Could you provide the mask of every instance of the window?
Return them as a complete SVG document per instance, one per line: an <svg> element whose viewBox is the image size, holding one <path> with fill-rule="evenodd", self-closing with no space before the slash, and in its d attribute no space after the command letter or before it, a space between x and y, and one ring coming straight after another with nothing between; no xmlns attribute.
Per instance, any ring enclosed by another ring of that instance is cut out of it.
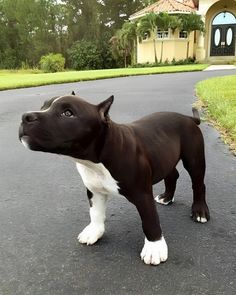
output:
<svg viewBox="0 0 236 295"><path fill-rule="evenodd" d="M183 31L183 30L179 32L179 38L181 39L185 39L189 36L188 35L187 31Z"/></svg>
<svg viewBox="0 0 236 295"><path fill-rule="evenodd" d="M148 33L144 33L143 37L142 38L143 40L147 40L149 37Z"/></svg>
<svg viewBox="0 0 236 295"><path fill-rule="evenodd" d="M228 24L236 24L236 18L232 13L225 11L226 12L222 12L217 15L214 19L212 23L213 25Z"/></svg>
<svg viewBox="0 0 236 295"><path fill-rule="evenodd" d="M163 31L158 29L157 32L157 38L160 39L164 39L169 38L169 31Z"/></svg>

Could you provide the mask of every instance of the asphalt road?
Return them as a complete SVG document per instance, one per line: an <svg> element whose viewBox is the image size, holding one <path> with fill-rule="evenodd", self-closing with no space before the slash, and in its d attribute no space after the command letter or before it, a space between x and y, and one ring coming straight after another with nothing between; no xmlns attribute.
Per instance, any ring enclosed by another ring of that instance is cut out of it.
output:
<svg viewBox="0 0 236 295"><path fill-rule="evenodd" d="M116 122L129 122L155 111L169 110L191 115L191 105L194 101L194 86L197 81L213 76L236 74L236 70L142 76L30 88L0 92L0 295L76 295L111 294L206 295L235 294L236 285L236 159L221 141L217 132L205 123L201 125L206 144L207 173L206 178L208 204L211 212L211 221L206 224L195 223L189 218L192 199L190 178L179 163L180 176L176 193L176 202L171 206L165 207L157 204L162 226L169 249L169 258L167 262L156 267L145 265L139 258L144 239L138 214L133 206L121 197L111 197L107 212L107 224L105 236L95 246L82 246L76 240L78 233L89 223L88 204L84 187L72 161L55 155L33 152L25 149L18 140L18 128L22 113L31 110L38 110L45 99L57 95L64 95L74 90L82 97L98 103L113 93L116 97L110 115ZM164 184L159 184L154 187L154 194L162 192Z"/></svg>

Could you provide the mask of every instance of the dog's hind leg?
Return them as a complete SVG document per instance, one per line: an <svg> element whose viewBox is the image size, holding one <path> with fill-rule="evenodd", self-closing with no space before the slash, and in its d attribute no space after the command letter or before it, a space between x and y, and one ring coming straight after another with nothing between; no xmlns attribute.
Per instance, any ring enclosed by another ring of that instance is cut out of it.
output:
<svg viewBox="0 0 236 295"><path fill-rule="evenodd" d="M175 192L177 179L179 178L179 174L176 168L164 179L165 187L165 192L162 194L158 195L155 199L155 201L161 204L167 205L173 203L174 201L174 194Z"/></svg>
<svg viewBox="0 0 236 295"><path fill-rule="evenodd" d="M183 164L185 168L188 172L191 178L192 182L193 196L193 200L191 216L194 221L198 222L203 223L207 222L210 218L209 210L206 201L205 196L206 190L204 182L205 170L205 162L204 149L202 144L192 147L192 153L187 155L183 159Z"/></svg>
<svg viewBox="0 0 236 295"><path fill-rule="evenodd" d="M91 245L97 242L97 240L101 238L103 235L105 231L105 214L106 209L107 195L101 194L95 194L91 192L87 189L87 194L89 199L90 207L90 217L91 221L89 225L85 227L83 231L79 234L78 239L79 242L83 244Z"/></svg>

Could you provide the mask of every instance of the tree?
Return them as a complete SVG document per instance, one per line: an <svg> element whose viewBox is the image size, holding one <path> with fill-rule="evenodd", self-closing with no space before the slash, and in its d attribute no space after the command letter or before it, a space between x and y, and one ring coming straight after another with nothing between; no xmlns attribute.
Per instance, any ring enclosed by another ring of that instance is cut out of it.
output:
<svg viewBox="0 0 236 295"><path fill-rule="evenodd" d="M101 3L104 3L103 4L100 11L101 11L101 20L103 24L105 24L106 28L111 32L113 36L117 30L121 28L124 22L128 21L130 15L148 5L152 2L155 2L156 0L123 0L102 0Z"/></svg>
<svg viewBox="0 0 236 295"><path fill-rule="evenodd" d="M122 27L120 36L122 40L123 45L125 49L125 58L126 60L127 56L130 56L131 62L131 64L134 64L136 61L136 46L137 38L136 29L137 27L135 22L125 22ZM127 65L127 62L124 63Z"/></svg>
<svg viewBox="0 0 236 295"><path fill-rule="evenodd" d="M141 18L138 23L137 26L137 34L139 38L139 41L142 42L142 40L148 37L149 39L152 35L153 39L153 44L155 63L159 62L157 61L156 44L156 34L155 34L157 27L157 14L153 13L149 13Z"/></svg>
<svg viewBox="0 0 236 295"><path fill-rule="evenodd" d="M60 36L58 10L62 6L58 4L53 0L0 0L0 4L1 10L0 15L1 43L4 39L4 47L0 47L0 61L1 67L8 67L13 68L20 67L23 62L32 66L36 66L41 56L50 52L55 52L63 50L61 44L66 44L62 38L57 38ZM61 24L61 28L63 28L65 24Z"/></svg>
<svg viewBox="0 0 236 295"><path fill-rule="evenodd" d="M162 31L167 31L171 26L172 20L172 16L171 16L168 14L163 12L163 13L158 14L157 17L157 22L156 20L157 28L160 29ZM161 53L160 62L162 62L163 52L163 44L164 42L162 38L161 47Z"/></svg>
<svg viewBox="0 0 236 295"><path fill-rule="evenodd" d="M176 29L182 29L182 23L180 18L176 15L171 15L170 25L170 29L171 29L173 34L175 33Z"/></svg>
<svg viewBox="0 0 236 295"><path fill-rule="evenodd" d="M83 40L74 43L70 49L68 51L69 58L71 67L74 69L79 70L97 69L101 69L102 67L102 62L100 56L101 54L99 50L97 45L94 42Z"/></svg>
<svg viewBox="0 0 236 295"><path fill-rule="evenodd" d="M190 13L192 14L184 14L179 16L179 17L181 21L181 28L182 30L187 32L189 38L190 32L197 31L204 32L205 30L204 22L202 21L201 16L194 13ZM187 47L186 59L187 58L189 57L189 44L190 42L188 38Z"/></svg>
<svg viewBox="0 0 236 295"><path fill-rule="evenodd" d="M172 16L164 12L162 13L157 14L153 13L150 13L142 17L139 21L137 27L137 33L141 42L143 39L147 37L153 37L154 52L155 59L155 63L157 63L156 44L156 32L158 28L162 31L167 31L170 27L173 31L174 30L179 26L180 22L178 21L176 16ZM161 43L161 49L160 60L162 63L163 49L163 39Z"/></svg>
<svg viewBox="0 0 236 295"><path fill-rule="evenodd" d="M116 32L116 33L110 40L113 55L115 58L119 58L121 56L124 60L124 66L127 67L128 61L129 60L131 64L135 64L136 62L136 56L137 38L137 34L136 32L137 28L137 24L136 22L132 22L126 21L123 25L121 29Z"/></svg>
<svg viewBox="0 0 236 295"><path fill-rule="evenodd" d="M107 48L108 42L118 28L121 28L124 22L128 20L129 16L133 13L154 1L152 0L71 0L0 0L0 68L12 68L21 67L22 64L30 66L37 66L41 56L51 53L62 53L66 58L68 50L74 42L85 40L91 42L95 41L102 53L100 57L104 66L114 64L109 51ZM129 50L127 49L127 60L129 57ZM127 43L127 48L132 46ZM125 34L132 34L126 32Z"/></svg>

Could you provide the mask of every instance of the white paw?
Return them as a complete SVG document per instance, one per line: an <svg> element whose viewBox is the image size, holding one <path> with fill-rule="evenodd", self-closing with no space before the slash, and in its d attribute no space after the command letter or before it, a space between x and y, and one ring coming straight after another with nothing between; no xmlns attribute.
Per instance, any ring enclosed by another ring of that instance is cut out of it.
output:
<svg viewBox="0 0 236 295"><path fill-rule="evenodd" d="M147 240L147 238L145 238L145 241L144 246L140 255L145 264L149 264L156 265L160 264L162 262L166 261L168 257L168 248L165 240L163 236L160 240L153 242Z"/></svg>
<svg viewBox="0 0 236 295"><path fill-rule="evenodd" d="M206 221L208 220L204 217L202 217L198 216L197 218L197 222L204 223L208 222Z"/></svg>
<svg viewBox="0 0 236 295"><path fill-rule="evenodd" d="M85 227L83 231L78 235L78 241L83 244L91 245L95 243L103 236L105 229L103 225L98 226L90 223L87 227Z"/></svg>
<svg viewBox="0 0 236 295"><path fill-rule="evenodd" d="M163 198L162 199L160 195L159 194L156 198L155 196L155 201L158 203L165 205L167 205L174 202L174 198L171 200L167 202L165 202Z"/></svg>

